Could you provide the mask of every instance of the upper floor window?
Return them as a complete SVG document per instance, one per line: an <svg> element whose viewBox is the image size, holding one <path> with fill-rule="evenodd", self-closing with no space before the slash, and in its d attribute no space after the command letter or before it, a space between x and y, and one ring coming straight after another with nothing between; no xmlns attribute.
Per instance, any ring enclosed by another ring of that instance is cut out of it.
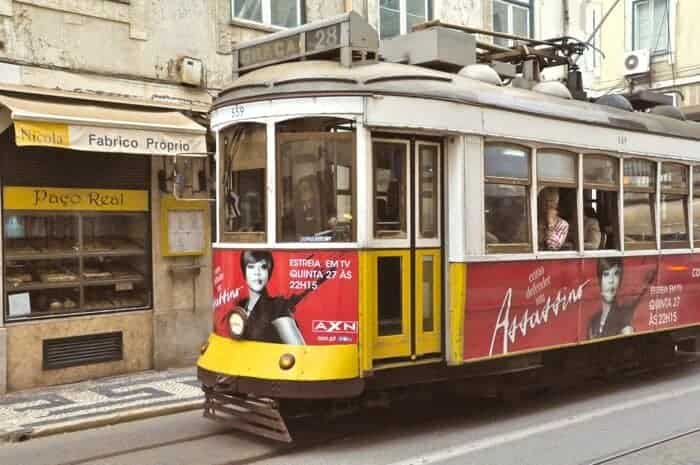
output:
<svg viewBox="0 0 700 465"><path fill-rule="evenodd" d="M260 23L283 27L295 27L301 25L301 0L231 0L232 8L232 15L234 19L240 19Z"/></svg>
<svg viewBox="0 0 700 465"><path fill-rule="evenodd" d="M430 0L380 0L379 5L379 27L381 39L388 38L410 32L414 25L429 20Z"/></svg>
<svg viewBox="0 0 700 465"><path fill-rule="evenodd" d="M633 0L632 5L632 49L649 49L653 53L662 53L669 50L670 34L669 28L670 6L669 0Z"/></svg>
<svg viewBox="0 0 700 465"><path fill-rule="evenodd" d="M493 0L493 31L500 32L529 37L531 34L531 27L532 6L530 0ZM494 39L495 44L503 46L510 46L511 42L509 39L499 38Z"/></svg>

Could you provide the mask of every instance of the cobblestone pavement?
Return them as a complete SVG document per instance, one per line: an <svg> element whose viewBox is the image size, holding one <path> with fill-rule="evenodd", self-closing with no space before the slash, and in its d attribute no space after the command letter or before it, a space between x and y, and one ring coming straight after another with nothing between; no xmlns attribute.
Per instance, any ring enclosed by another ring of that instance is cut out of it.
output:
<svg viewBox="0 0 700 465"><path fill-rule="evenodd" d="M76 430L202 407L203 395L193 367L156 372L149 372L106 378L98 380L9 394L0 397L0 440L15 441L37 436Z"/></svg>

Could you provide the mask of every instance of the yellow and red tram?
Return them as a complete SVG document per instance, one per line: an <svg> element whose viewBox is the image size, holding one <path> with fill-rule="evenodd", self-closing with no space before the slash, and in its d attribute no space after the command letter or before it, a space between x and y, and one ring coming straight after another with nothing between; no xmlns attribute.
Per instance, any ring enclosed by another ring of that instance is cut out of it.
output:
<svg viewBox="0 0 700 465"><path fill-rule="evenodd" d="M212 418L230 418L237 427L282 440L291 440L277 406L286 400L357 399L377 389L465 377L472 373L546 366L548 354L596 349L598 354L614 348L610 340L669 354L680 345L693 351L700 317L700 136L694 123L592 103L511 86L469 72L449 73L420 66L376 61L377 35L353 13L338 19L272 35L238 47L233 55L241 75L216 99L210 119L217 144L217 241L214 245L214 328L198 362L198 375L206 394L205 413ZM293 60L306 54L322 59Z"/></svg>

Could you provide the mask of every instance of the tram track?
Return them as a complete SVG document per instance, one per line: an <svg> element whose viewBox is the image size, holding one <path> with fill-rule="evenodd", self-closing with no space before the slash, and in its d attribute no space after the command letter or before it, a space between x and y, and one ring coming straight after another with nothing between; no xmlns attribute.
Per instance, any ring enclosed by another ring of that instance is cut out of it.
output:
<svg viewBox="0 0 700 465"><path fill-rule="evenodd" d="M597 459L595 461L582 463L579 465L603 465L612 463L617 460L637 454L644 451L649 450L662 445L667 444L691 435L700 433L700 427L696 427L680 433L676 433L672 435L654 441L650 441L646 443L636 447L617 452L603 458Z"/></svg>

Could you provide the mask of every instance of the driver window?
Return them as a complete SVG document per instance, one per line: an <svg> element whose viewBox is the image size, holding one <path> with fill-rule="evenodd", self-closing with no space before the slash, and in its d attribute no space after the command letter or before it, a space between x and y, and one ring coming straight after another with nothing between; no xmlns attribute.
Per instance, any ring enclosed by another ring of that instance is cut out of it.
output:
<svg viewBox="0 0 700 465"><path fill-rule="evenodd" d="M265 193L266 179L266 128L265 124L246 123L233 126L222 131L220 135L222 196L220 216L223 240L237 242L264 242L266 226L266 197Z"/></svg>
<svg viewBox="0 0 700 465"><path fill-rule="evenodd" d="M278 240L284 242L354 242L354 215L353 211L355 134L353 122L334 118L309 118L287 121L277 125L277 228Z"/></svg>

